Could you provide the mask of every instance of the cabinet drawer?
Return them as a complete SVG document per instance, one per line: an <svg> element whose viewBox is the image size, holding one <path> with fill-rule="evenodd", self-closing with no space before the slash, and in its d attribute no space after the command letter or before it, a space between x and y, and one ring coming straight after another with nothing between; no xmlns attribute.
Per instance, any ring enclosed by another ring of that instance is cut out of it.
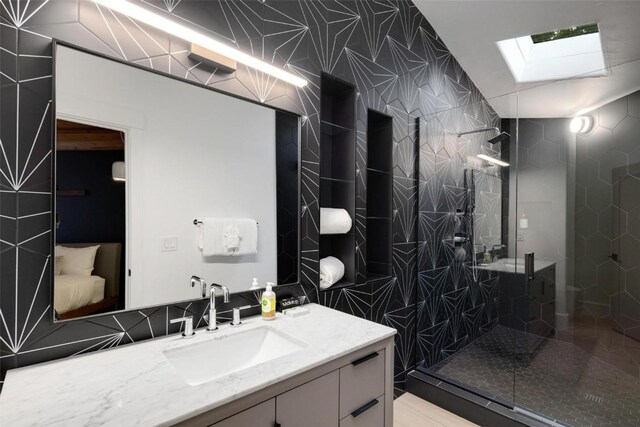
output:
<svg viewBox="0 0 640 427"><path fill-rule="evenodd" d="M385 350L372 353L354 361L350 364L340 369L340 419L345 418L363 405L375 399L384 394L385 382Z"/></svg>
<svg viewBox="0 0 640 427"><path fill-rule="evenodd" d="M367 403L355 412L349 415L340 421L340 427L384 427L385 417L384 408L385 406L384 395L378 397L378 398Z"/></svg>
<svg viewBox="0 0 640 427"><path fill-rule="evenodd" d="M273 427L275 423L276 402L275 397L269 400L212 425L211 427Z"/></svg>

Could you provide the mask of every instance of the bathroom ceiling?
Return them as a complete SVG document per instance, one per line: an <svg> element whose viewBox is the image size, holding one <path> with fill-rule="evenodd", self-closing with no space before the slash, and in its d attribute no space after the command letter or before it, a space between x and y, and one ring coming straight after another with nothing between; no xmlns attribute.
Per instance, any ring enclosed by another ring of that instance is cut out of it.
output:
<svg viewBox="0 0 640 427"><path fill-rule="evenodd" d="M626 1L539 1L523 0L499 1L413 0L455 57L496 111L502 118L521 117L535 118L570 117L585 112L640 89L640 0ZM498 41L592 22L599 24L607 66L611 67L608 77L582 78L555 82L517 83L496 45ZM504 96L523 89L518 98L514 95Z"/></svg>

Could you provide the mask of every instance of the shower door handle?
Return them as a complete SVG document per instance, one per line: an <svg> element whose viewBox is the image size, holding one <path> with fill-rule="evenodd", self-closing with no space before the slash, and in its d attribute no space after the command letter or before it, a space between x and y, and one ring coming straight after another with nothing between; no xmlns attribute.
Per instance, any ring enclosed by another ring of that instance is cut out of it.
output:
<svg viewBox="0 0 640 427"><path fill-rule="evenodd" d="M534 252L529 252L524 254L525 260L525 275L527 279L527 280L532 281L535 279L534 266L534 261L535 259Z"/></svg>

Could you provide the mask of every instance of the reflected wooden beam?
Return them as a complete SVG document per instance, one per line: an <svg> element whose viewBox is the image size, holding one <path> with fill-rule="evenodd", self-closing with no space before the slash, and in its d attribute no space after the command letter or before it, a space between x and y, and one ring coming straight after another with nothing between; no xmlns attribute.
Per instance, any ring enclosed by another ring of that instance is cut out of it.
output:
<svg viewBox="0 0 640 427"><path fill-rule="evenodd" d="M104 151L108 150L113 151L124 150L124 133L119 131L58 119L56 127L57 132L56 151L94 151L99 150Z"/></svg>

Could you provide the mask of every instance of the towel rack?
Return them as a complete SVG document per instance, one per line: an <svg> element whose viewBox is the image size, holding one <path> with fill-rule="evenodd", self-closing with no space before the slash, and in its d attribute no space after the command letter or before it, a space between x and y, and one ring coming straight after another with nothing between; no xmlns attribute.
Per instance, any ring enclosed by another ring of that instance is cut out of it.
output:
<svg viewBox="0 0 640 427"><path fill-rule="evenodd" d="M193 222L194 225L197 226L203 224L203 222L197 219L194 219ZM259 224L258 220L257 222L256 220L256 224Z"/></svg>

